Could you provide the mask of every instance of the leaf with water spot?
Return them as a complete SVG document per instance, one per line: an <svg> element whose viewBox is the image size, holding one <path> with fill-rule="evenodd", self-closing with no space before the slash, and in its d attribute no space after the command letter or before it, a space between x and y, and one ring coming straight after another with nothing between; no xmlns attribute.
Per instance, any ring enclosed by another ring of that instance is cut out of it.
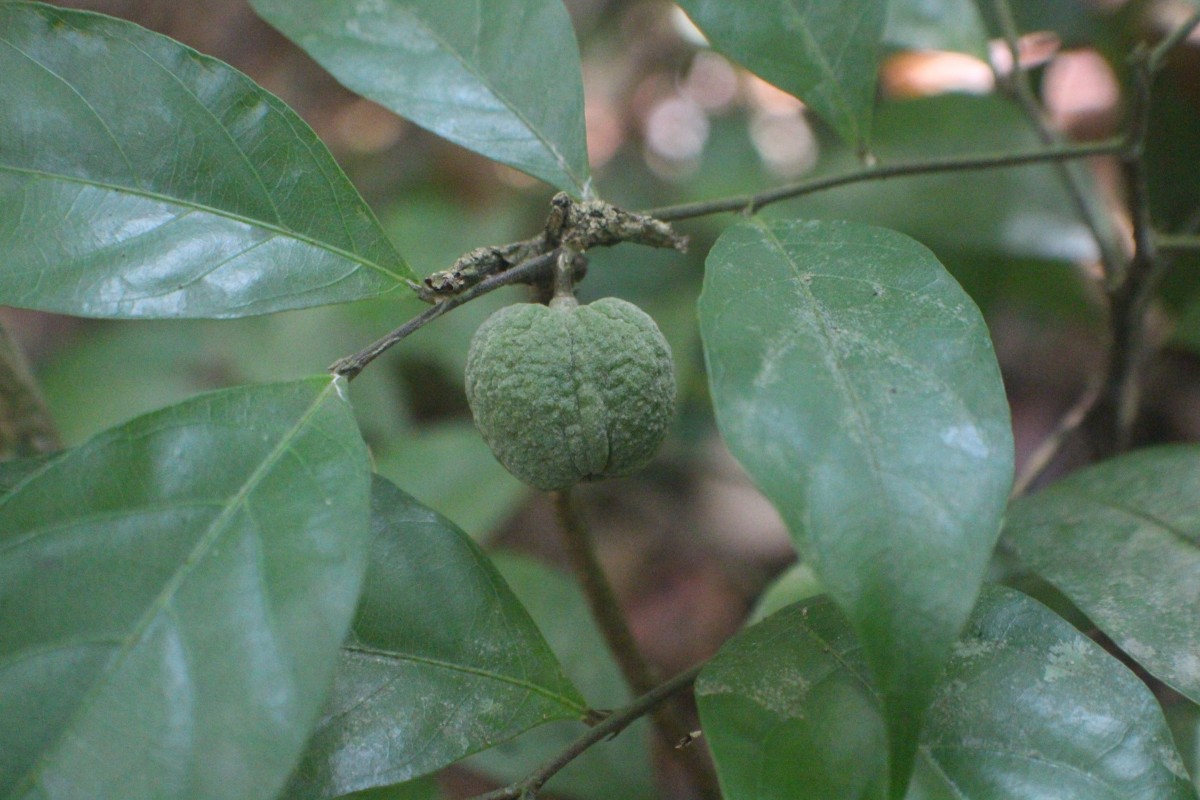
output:
<svg viewBox="0 0 1200 800"><path fill-rule="evenodd" d="M1184 445L1138 451L1082 470L1033 495L1014 503L1006 520L1004 535L1024 562L1061 591L1121 648L1156 677L1200 704L1200 446Z"/></svg>
<svg viewBox="0 0 1200 800"><path fill-rule="evenodd" d="M1145 685L1114 658L1036 601L1007 588L985 588L936 686L906 800L994 800L998 798L1054 798L1058 800L1192 800L1196 797L1157 702ZM730 640L704 669L695 685L701 718L727 800L882 800L886 795L886 759L882 696L871 679L864 653L846 617L830 602L818 598L786 608Z"/></svg>
<svg viewBox="0 0 1200 800"><path fill-rule="evenodd" d="M894 231L847 223L755 220L728 227L709 253L699 313L718 427L731 451L781 513L802 556L851 621L863 643L874 679L884 693L895 780L901 787L907 779L928 695L978 591L999 527L1012 476L1012 441L1007 401L987 329L977 308L926 248Z"/></svg>

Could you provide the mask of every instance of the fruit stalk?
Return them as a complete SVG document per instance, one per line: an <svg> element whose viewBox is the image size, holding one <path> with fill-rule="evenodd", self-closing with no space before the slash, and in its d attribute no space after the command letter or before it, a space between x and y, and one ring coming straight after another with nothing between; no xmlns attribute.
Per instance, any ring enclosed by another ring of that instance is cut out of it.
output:
<svg viewBox="0 0 1200 800"><path fill-rule="evenodd" d="M589 605L590 611L622 673L636 696L646 695L657 687L658 681L641 654L621 610L616 596L596 556L593 539L570 488L551 493L568 558ZM701 797L716 800L720 794L711 770L699 748L692 744L689 730L674 704L668 702L655 708L650 715L660 739L670 753L674 753Z"/></svg>

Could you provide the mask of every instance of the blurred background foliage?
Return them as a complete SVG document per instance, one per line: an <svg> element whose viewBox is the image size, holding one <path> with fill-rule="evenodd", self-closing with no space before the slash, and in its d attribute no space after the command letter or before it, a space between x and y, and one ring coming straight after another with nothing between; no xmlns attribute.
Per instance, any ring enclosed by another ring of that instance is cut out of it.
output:
<svg viewBox="0 0 1200 800"><path fill-rule="evenodd" d="M712 421L695 318L704 256L730 214L679 224L693 241L688 255L629 246L593 251L583 299L616 294L641 305L660 323L676 354L682 397L675 432L645 477L589 487L585 497L608 565L650 660L669 673L710 654L744 619L764 587L794 559L782 524L722 449ZM583 53L590 158L601 197L633 209L757 191L780 183L857 168L857 159L800 103L714 54L676 5L662 0L567 0ZM858 184L771 207L770 215L853 219L903 230L933 250L981 306L989 322L1011 398L1019 465L1082 391L1104 357L1104 307L1095 290L1097 249L1049 165ZM552 189L437 138L350 93L253 14L243 0L81 0L61 3L130 19L229 62L284 99L316 129L377 213L401 253L420 275L443 268L472 247L524 238L540 228ZM214 387L312 375L423 309L413 300L372 302L223 322L103 322L0 309L3 319L27 349L67 445L126 419ZM502 471L473 430L460 377L470 336L486 315L525 296L514 287L472 302L408 338L354 382L351 393L379 472L493 547L561 563L547 505ZM967 0L895 0L888 24L872 150L879 162L1032 148L1038 138L1017 105L999 88L988 56L1003 73L1006 52L993 19ZM1015 0L1023 51L1051 123L1067 140L1097 140L1120 132L1127 53L1139 41L1156 39L1195 8L1185 0ZM1151 314L1154 340L1164 345L1150 368L1140 443L1200 439L1200 262L1180 256ZM1156 88L1149 153L1155 217L1166 230L1189 231L1200 225L1200 40L1181 46ZM1119 231L1126 230L1116 163L1097 158L1087 172ZM528 565L509 561L505 570L519 595L549 581ZM1183 706L1173 716L1186 752L1196 757L1195 711ZM566 793L603 799L611 782L578 780ZM1063 453L1050 478L1083 462L1088 453L1078 446ZM374 797L430 797L426 784ZM535 755L554 743L553 732L528 746ZM458 769L448 780L473 788L472 779ZM496 765L481 758L476 768L498 774Z"/></svg>

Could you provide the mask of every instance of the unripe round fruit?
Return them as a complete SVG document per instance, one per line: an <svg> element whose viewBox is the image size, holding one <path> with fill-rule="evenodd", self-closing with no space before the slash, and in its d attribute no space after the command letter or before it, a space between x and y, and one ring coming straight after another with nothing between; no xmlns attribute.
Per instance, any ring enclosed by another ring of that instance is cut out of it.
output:
<svg viewBox="0 0 1200 800"><path fill-rule="evenodd" d="M469 347L465 376L466 394L477 426L498 460L523 482L543 490L562 490L582 481L628 475L652 459L666 433L674 411L676 384L669 345L652 319L634 304L615 298L604 298L586 306L558 298L550 305L514 304L497 311L480 326Z"/></svg>

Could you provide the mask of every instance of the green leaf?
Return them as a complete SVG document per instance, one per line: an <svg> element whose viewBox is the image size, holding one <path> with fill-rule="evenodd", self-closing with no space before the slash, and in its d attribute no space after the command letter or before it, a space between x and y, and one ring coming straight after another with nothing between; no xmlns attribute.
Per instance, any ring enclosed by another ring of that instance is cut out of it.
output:
<svg viewBox="0 0 1200 800"><path fill-rule="evenodd" d="M1062 592L1128 654L1151 673L1195 702L1200 702L1200 446L1186 445L1142 450L1084 469L1011 506L1004 534L1022 560Z"/></svg>
<svg viewBox="0 0 1200 800"><path fill-rule="evenodd" d="M288 792L288 798L332 797L361 789L409 781L549 720L581 717L587 709L530 618L481 550L460 529L377 476L372 490L372 532L371 561L358 613L336 673L332 697Z"/></svg>
<svg viewBox="0 0 1200 800"><path fill-rule="evenodd" d="M579 50L562 0L356 0L250 0L254 9L331 72L343 85L459 145L527 173L578 197L590 194Z"/></svg>
<svg viewBox="0 0 1200 800"><path fill-rule="evenodd" d="M890 45L909 50L934 50L964 52L986 60L988 56L988 34L977 5L971 0L888 0L886 24L883 38Z"/></svg>
<svg viewBox="0 0 1200 800"><path fill-rule="evenodd" d="M1041 605L1013 590L992 586L984 592L938 684L920 746L916 774L906 796L910 800L993 800L997 798L1054 798L1058 800L1181 800L1195 797L1160 709L1146 686L1105 651ZM705 734L713 751L727 800L782 798L805 800L878 799L884 796L885 755L879 693L870 680L863 654L846 618L829 602L820 599L785 609L731 639L702 672L695 687Z"/></svg>
<svg viewBox="0 0 1200 800"><path fill-rule="evenodd" d="M596 708L617 709L631 702L628 686L595 624L581 591L574 580L554 569L527 558L503 553L493 556L494 563L533 618L562 663L565 672ZM614 738L589 749L553 777L545 789L553 794L588 800L652 800L657 796L649 755L650 733L647 720L639 720ZM586 730L580 722L557 722L542 726L472 757L465 765L504 782L519 780L561 752Z"/></svg>
<svg viewBox="0 0 1200 800"><path fill-rule="evenodd" d="M824 593L824 588L810 564L801 562L791 566L770 583L759 597L748 618L747 624L753 624L789 605Z"/></svg>
<svg viewBox="0 0 1200 800"><path fill-rule="evenodd" d="M837 3L795 0L680 0L679 4L710 41L713 47L779 88L798 97L850 143L861 149L866 148L875 96L878 52L887 13L887 4L878 0L845 0Z"/></svg>
<svg viewBox="0 0 1200 800"><path fill-rule="evenodd" d="M245 798L272 798L280 790L319 714L366 568L369 477L366 452L339 382L326 377L216 392L133 420L68 451L0 500L0 796L7 798Z"/></svg>
<svg viewBox="0 0 1200 800"><path fill-rule="evenodd" d="M757 221L727 228L709 253L699 311L716 419L729 449L782 514L803 557L850 619L864 644L871 670L885 697L894 784L906 783L921 718L932 686L981 584L1012 478L1012 442L1007 403L987 329L976 307L926 248L896 232L849 223Z"/></svg>
<svg viewBox="0 0 1200 800"><path fill-rule="evenodd" d="M1200 789L1200 706L1186 701L1171 703L1165 709L1166 717L1173 734L1177 747L1194 784Z"/></svg>
<svg viewBox="0 0 1200 800"><path fill-rule="evenodd" d="M952 790L966 792L969 797L1052 797L1058 800L1087 800L1137 798L1196 798L1155 697L1137 676L1071 625L1035 601L1011 589L990 586L974 612L940 682L921 747L923 760L937 766L921 772L939 774Z"/></svg>
<svg viewBox="0 0 1200 800"><path fill-rule="evenodd" d="M728 800L757 800L761 798L788 798L792 800L840 800L847 798L878 800L886 795L886 733L861 648L846 620L831 602L820 597L780 611L731 638L702 670L695 691L705 737L713 753L724 798Z"/></svg>
<svg viewBox="0 0 1200 800"><path fill-rule="evenodd" d="M4 461L0 461L0 499L6 494L15 490L25 481L41 469L60 454L35 456Z"/></svg>
<svg viewBox="0 0 1200 800"><path fill-rule="evenodd" d="M235 317L345 301L396 291L412 273L386 239L376 220L314 133L283 103L228 66L135 25L99 15L24 3L0 4L0 73L5 76L5 95L0 104L0 237L5 259L0 271L0 303L88 316L119 317Z"/></svg>

